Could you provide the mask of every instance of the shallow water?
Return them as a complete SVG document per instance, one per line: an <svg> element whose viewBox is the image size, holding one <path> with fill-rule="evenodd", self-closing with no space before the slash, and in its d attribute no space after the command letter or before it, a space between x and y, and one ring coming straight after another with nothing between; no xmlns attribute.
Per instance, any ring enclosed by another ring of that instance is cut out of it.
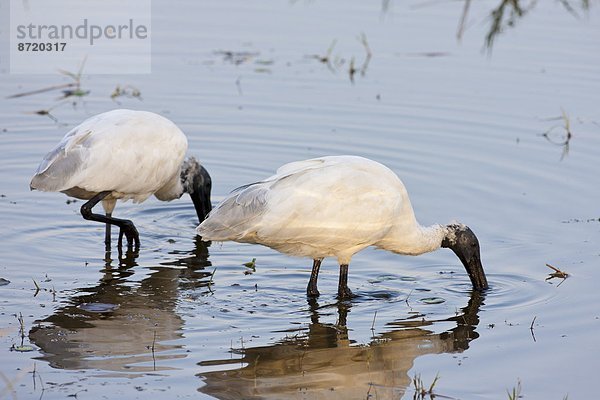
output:
<svg viewBox="0 0 600 400"><path fill-rule="evenodd" d="M0 287L0 398L137 397L159 394L185 398L413 398L412 378L419 375L427 387L439 373L435 393L462 399L499 399L520 382L526 399L595 398L594 377L598 367L600 320L595 282L598 278L600 211L597 206L599 158L600 28L597 2L586 11L573 1L578 19L557 2L540 2L497 37L491 50L484 46L497 0L472 3L462 40L456 40L463 2L428 3L315 1L246 3L240 2L187 2L185 12L160 2L153 2L153 71L151 75L85 76L81 83L91 95L50 110L57 121L31 113L56 105L56 92L8 100L4 96L68 81L64 76L0 75L0 103L0 225L2 229L0 277L11 282ZM117 107L151 110L170 117L188 134L191 150L212 174L215 203L235 187L267 176L285 162L329 154L357 154L381 161L399 174L408 188L418 218L424 225L459 220L474 228L482 245L482 257L491 287L484 295L472 294L464 268L447 250L412 258L370 249L356 255L350 267L350 288L360 296L347 305L336 303L337 267L333 259L323 262L318 303L307 302L305 292L311 261L286 257L263 247L231 243L202 244L193 233L197 223L192 203L186 198L166 204L151 199L141 205L119 204L114 214L134 220L141 234L142 248L136 260L104 254L103 227L80 219L80 202L69 203L63 194L30 192L27 184L41 157L73 126L88 116ZM358 37L364 32L373 54L364 75L357 71L352 84L348 72L350 60L362 68L366 52ZM139 87L143 99L108 97L117 84ZM571 274L566 280L548 280L547 262ZM572 136L567 145L554 144L567 139L561 109L568 115ZM330 67L312 57L324 56L335 39ZM256 271L252 273L242 264L256 257Z"/></svg>

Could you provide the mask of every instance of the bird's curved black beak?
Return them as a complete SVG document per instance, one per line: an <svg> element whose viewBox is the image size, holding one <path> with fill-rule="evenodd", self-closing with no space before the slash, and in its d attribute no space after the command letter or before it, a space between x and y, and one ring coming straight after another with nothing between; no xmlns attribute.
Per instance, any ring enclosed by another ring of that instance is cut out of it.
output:
<svg viewBox="0 0 600 400"><path fill-rule="evenodd" d="M211 181L211 177L203 166L199 166L200 169L198 175L194 179L194 189L189 194L192 200L199 219L199 224L203 221L212 208L211 199L210 200L212 182Z"/></svg>
<svg viewBox="0 0 600 400"><path fill-rule="evenodd" d="M487 280L480 258L478 254L475 254L468 258L464 258L457 254L461 260L467 272L472 283L474 289L480 291L489 288Z"/></svg>

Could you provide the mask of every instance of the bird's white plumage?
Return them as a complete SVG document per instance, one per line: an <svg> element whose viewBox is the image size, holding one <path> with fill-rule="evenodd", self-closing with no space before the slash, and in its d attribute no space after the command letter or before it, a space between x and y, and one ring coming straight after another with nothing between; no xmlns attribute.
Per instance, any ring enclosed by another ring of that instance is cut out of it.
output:
<svg viewBox="0 0 600 400"><path fill-rule="evenodd" d="M73 197L89 199L101 191L113 191L106 200L113 203L117 199L143 201L153 194L162 200L170 200L181 196L183 190L180 178L181 167L187 148L187 138L174 123L159 115L149 112L120 109L107 112L89 118L66 134L59 144L45 156L31 181L31 188L44 191L62 191Z"/></svg>
<svg viewBox="0 0 600 400"><path fill-rule="evenodd" d="M406 189L400 179L388 168L374 161L354 156L331 156L286 164L278 169L276 174L262 181L236 189L213 210L196 231L206 240L225 241L229 240L262 244L287 254L318 259L330 256L337 257L340 264L348 264L353 254L371 245L404 254L419 254L439 248L444 232L442 226L422 227L416 221Z"/></svg>

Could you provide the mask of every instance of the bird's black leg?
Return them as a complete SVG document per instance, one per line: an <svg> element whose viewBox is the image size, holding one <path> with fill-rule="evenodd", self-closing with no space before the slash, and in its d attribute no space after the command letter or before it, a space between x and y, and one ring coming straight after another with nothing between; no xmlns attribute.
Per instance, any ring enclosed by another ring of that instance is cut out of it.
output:
<svg viewBox="0 0 600 400"><path fill-rule="evenodd" d="M105 227L105 248L108 253L110 251L111 243L111 224L106 222ZM112 217L112 213L106 213L106 218L110 218Z"/></svg>
<svg viewBox="0 0 600 400"><path fill-rule="evenodd" d="M317 283L319 271L322 260L320 259L314 259L312 269L311 276L308 284L307 291L307 297L318 297L320 294L317 288Z"/></svg>
<svg viewBox="0 0 600 400"><path fill-rule="evenodd" d="M87 220L90 220L118 226L120 229L119 241L118 246L122 247L122 238L123 234L126 236L128 244L128 248L132 249L134 246L136 251L139 250L139 235L132 221L123 219L114 218L108 215L94 214L91 209L99 202L112 192L110 191L105 191L99 193L82 205L81 210L82 217Z"/></svg>
<svg viewBox="0 0 600 400"><path fill-rule="evenodd" d="M347 285L348 275L348 264L341 264L340 267L339 281L338 290L338 299L343 300L351 299L353 296L353 294Z"/></svg>

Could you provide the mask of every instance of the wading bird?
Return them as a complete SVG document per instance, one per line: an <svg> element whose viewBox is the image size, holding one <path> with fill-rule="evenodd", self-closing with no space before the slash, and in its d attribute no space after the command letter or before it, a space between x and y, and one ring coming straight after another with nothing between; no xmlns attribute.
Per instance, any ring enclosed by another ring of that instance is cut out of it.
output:
<svg viewBox="0 0 600 400"><path fill-rule="evenodd" d="M142 202L152 195L163 201L169 201L180 197L185 192L189 194L195 207L200 223L211 209L210 197L211 179L207 171L193 157L183 160L188 147L186 135L172 122L156 113L119 109L92 116L66 134L57 146L44 157L30 183L31 190L58 191L79 199L88 200L80 209L84 219L106 223L106 246L110 247L110 224L120 227L118 247L121 248L123 235L127 238L128 249L139 249L139 235L133 221L111 217L117 200ZM106 215L92 213L92 208L101 200Z"/></svg>
<svg viewBox="0 0 600 400"><path fill-rule="evenodd" d="M215 208L197 228L197 232L204 240L241 242L262 244L285 254L313 258L313 267L307 290L308 297L318 296L317 281L321 261L326 257L336 257L340 266L338 298L345 299L353 296L347 284L348 266L353 255L368 246L372 246L404 255L419 255L443 247L452 249L464 266L475 289L484 290L489 286L481 263L478 239L468 226L457 223L424 227L417 222L405 187L396 174L382 164L358 156L330 156L286 164L278 169L276 174L262 181L237 188Z"/></svg>

